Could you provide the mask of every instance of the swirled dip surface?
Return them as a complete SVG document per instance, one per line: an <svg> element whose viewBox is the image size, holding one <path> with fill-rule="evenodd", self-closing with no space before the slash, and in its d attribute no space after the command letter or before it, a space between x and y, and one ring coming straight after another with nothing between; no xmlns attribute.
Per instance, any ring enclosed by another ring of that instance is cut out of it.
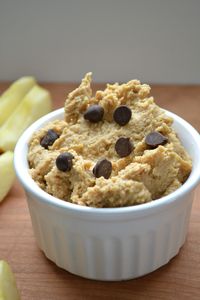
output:
<svg viewBox="0 0 200 300"><path fill-rule="evenodd" d="M64 119L51 122L34 134L30 140L28 158L31 176L44 191L58 198L80 205L96 207L119 207L140 204L157 199L171 193L182 185L190 174L192 165L191 160L182 145L177 135L171 126L173 121L160 107L155 104L154 99L150 95L150 87L137 80L132 80L125 84L107 84L105 91L98 91L92 97L91 82L91 73L87 73L79 87L70 93L65 102L65 112Z"/></svg>

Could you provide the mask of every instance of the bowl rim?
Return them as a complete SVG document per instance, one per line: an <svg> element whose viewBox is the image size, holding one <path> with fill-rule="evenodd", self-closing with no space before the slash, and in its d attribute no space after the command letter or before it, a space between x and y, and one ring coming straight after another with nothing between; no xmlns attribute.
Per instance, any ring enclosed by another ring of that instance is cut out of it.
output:
<svg viewBox="0 0 200 300"><path fill-rule="evenodd" d="M100 216L105 215L114 216L124 214L136 215L153 213L179 201L181 201L182 197L192 191L200 181L200 164L200 135L187 121L175 114L167 110L163 109L169 117L171 117L185 129L190 132L191 138L199 150L199 158L197 163L193 167L190 175L185 183L175 191L168 195L153 201L152 201L138 205L124 207L106 208L99 208L83 206L64 201L53 196L42 190L31 177L29 173L28 164L26 159L28 142L34 132L41 128L46 124L53 120L60 119L60 117L63 113L65 109L61 108L51 112L39 119L26 129L19 139L14 151L14 166L16 174L20 182L25 189L27 191L33 195L42 202L58 208L64 209L74 213L90 215L93 214Z"/></svg>

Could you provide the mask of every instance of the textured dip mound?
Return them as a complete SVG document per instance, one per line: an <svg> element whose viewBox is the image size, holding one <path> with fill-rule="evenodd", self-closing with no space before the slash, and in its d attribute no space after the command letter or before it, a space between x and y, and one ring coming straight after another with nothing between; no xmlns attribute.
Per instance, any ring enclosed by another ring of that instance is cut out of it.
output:
<svg viewBox="0 0 200 300"><path fill-rule="evenodd" d="M44 191L56 197L75 204L96 207L120 207L140 204L154 200L173 192L183 184L190 174L192 166L191 160L171 126L173 120L166 115L163 110L154 103L153 97L149 96L150 87L137 80L132 80L125 84L107 84L105 91L98 91L92 97L91 82L91 73L88 73L82 81L81 85L69 94L65 103L65 119L51 122L34 134L30 140L28 158L31 176Z"/></svg>

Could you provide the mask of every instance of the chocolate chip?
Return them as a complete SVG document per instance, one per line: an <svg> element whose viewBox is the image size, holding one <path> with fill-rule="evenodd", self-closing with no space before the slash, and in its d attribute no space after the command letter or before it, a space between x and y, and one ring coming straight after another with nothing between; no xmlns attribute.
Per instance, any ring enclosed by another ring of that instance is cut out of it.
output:
<svg viewBox="0 0 200 300"><path fill-rule="evenodd" d="M93 169L93 174L94 174L96 178L98 178L102 176L106 179L108 179L110 177L112 170L112 165L110 161L106 159L100 159L96 164L94 168Z"/></svg>
<svg viewBox="0 0 200 300"><path fill-rule="evenodd" d="M129 155L133 151L134 147L132 143L129 138L126 138L122 137L118 139L115 145L115 149L117 153L120 157L125 157Z"/></svg>
<svg viewBox="0 0 200 300"><path fill-rule="evenodd" d="M48 130L45 136L41 139L40 144L40 145L46 149L48 149L48 146L54 145L52 144L56 141L55 140L59 138L59 136L54 130L50 129L51 130Z"/></svg>
<svg viewBox="0 0 200 300"><path fill-rule="evenodd" d="M70 171L72 168L72 160L74 157L71 153L67 152L63 152L65 153L61 153L56 159L56 165L59 170L64 172L66 171Z"/></svg>
<svg viewBox="0 0 200 300"><path fill-rule="evenodd" d="M160 145L164 145L166 142L167 144L168 138L164 136L160 133L155 131L156 132L152 132L147 135L145 139L145 143L151 148L155 148Z"/></svg>
<svg viewBox="0 0 200 300"><path fill-rule="evenodd" d="M115 122L122 126L126 125L130 120L132 115L132 112L130 108L125 105L120 105L122 106L117 107L114 112L113 114L113 118Z"/></svg>
<svg viewBox="0 0 200 300"><path fill-rule="evenodd" d="M104 111L103 107L99 105L94 105L90 106L84 114L84 118L89 121L93 123L96 123L102 120L103 119Z"/></svg>

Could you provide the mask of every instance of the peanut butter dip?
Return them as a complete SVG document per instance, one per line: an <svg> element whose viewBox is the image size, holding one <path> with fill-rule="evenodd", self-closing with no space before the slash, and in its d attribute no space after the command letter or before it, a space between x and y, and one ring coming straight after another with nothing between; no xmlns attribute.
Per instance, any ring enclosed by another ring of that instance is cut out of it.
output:
<svg viewBox="0 0 200 300"><path fill-rule="evenodd" d="M28 158L31 176L44 191L58 198L75 204L94 207L120 207L140 204L155 200L171 193L181 186L189 176L192 166L191 159L185 150L171 125L173 121L160 107L155 104L154 99L150 94L150 87L146 84L142 84L137 80L132 80L125 84L107 84L105 91L97 91L93 97L91 87L91 73L87 73L81 83L80 86L69 94L65 102L64 113L64 119L51 122L32 136L29 145Z"/></svg>

